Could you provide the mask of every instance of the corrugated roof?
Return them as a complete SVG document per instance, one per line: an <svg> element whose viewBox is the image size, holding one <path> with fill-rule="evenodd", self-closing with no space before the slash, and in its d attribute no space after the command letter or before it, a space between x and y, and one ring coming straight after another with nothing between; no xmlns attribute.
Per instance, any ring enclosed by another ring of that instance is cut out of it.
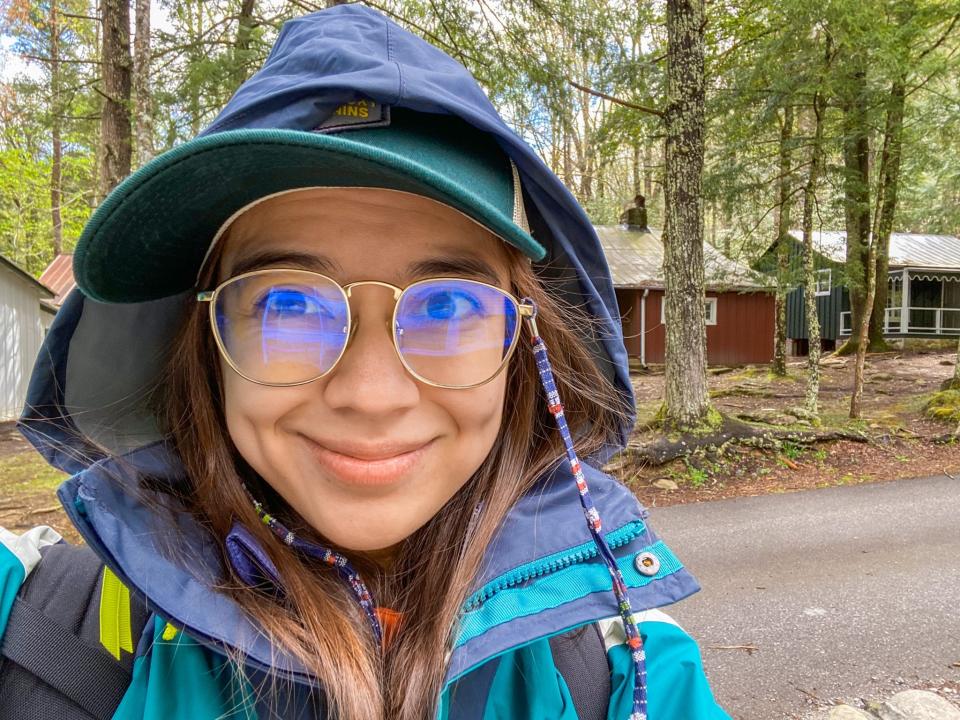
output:
<svg viewBox="0 0 960 720"><path fill-rule="evenodd" d="M960 239L955 236L906 233L892 233L890 241L890 268L904 267L960 269ZM813 241L819 252L829 259L841 263L846 261L846 231L813 232ZM802 231L792 229L789 234L795 239L802 242Z"/></svg>
<svg viewBox="0 0 960 720"><path fill-rule="evenodd" d="M59 307L68 293L76 287L72 266L72 254L64 253L55 257L41 275L40 281L55 292L54 304Z"/></svg>
<svg viewBox="0 0 960 720"><path fill-rule="evenodd" d="M659 229L646 231L630 229L624 225L612 226L595 226L611 270L615 287L635 287L664 288L663 266L664 250ZM708 243L704 243L705 285L712 290L735 289L761 290L770 288L772 281L753 271L746 266L728 258Z"/></svg>

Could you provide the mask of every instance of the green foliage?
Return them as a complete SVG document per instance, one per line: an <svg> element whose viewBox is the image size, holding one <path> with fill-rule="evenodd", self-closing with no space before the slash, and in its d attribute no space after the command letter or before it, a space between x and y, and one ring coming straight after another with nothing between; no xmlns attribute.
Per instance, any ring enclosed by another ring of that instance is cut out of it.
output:
<svg viewBox="0 0 960 720"><path fill-rule="evenodd" d="M815 84L822 82L828 100L825 127L827 175L817 195L816 224L823 229L844 227L842 106L854 93L849 67L865 67L866 124L872 154L879 155L886 98L892 79L906 75L907 95L901 184L895 231L960 233L960 39L952 0L910 0L889 4L804 0L788 2L724 0L707 4L706 47L708 129L703 194L707 238L740 260L755 260L772 242L777 211L779 138L786 105L795 108L789 187L796 194L807 169L812 128L806 114ZM651 226L662 227L663 129L660 116L637 108L665 109L665 4L658 0L585 2L576 0L384 0L375 5L464 64L477 78L496 107L572 190L596 223L615 223L636 192L645 193ZM0 35L13 41L9 54L23 53L28 73L0 73L0 251L36 274L52 257L50 190L53 120L60 119L63 139L63 248L69 252L98 197L94 196L100 103L96 11L94 0L59 0L58 39L62 59L56 86L48 59L53 38L49 0L0 1ZM154 6L149 85L154 147L158 153L186 140L211 122L239 85L262 64L284 20L325 5L321 0L257 0L251 16L241 23L242 0L163 0ZM827 37L837 57L828 69L822 64Z"/></svg>

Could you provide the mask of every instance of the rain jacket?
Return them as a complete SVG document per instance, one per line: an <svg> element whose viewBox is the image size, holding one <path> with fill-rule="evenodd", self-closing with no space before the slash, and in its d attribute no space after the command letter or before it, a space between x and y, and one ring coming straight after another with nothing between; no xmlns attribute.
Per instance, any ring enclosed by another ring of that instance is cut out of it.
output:
<svg viewBox="0 0 960 720"><path fill-rule="evenodd" d="M114 720L169 720L272 717L264 702L252 696L250 686L269 666L294 679L293 703L283 717L309 717L293 711L314 683L297 660L269 643L232 600L210 588L225 573L213 537L160 492L156 496L161 508L143 503L125 489L146 475L153 487L184 482L177 453L158 435L147 393L191 293L130 305L96 303L74 290L57 315L36 364L20 429L52 464L72 475L58 490L59 499L86 542L136 597L145 599L153 615L135 648L133 679ZM239 128L314 129L340 105L362 98L426 113L450 113L493 135L520 172L533 235L549 249L546 265L555 287L592 316L593 336L582 338L619 391L633 398L611 276L592 225L573 197L527 145L507 127L466 69L438 50L369 8L348 4L286 22L264 67L241 87L204 135ZM596 622L604 638L610 672L609 720L625 720L630 715L633 684L632 666L609 574L586 525L569 465L563 462L545 476L510 512L491 546L465 606L439 704L438 720L489 720L495 718L578 719L569 689L554 665L548 638L577 627ZM639 622L647 659L648 710L651 720L710 720L728 717L711 696L695 642L659 609L697 591L696 581L648 525L646 512L625 487L596 468L624 445L631 417L602 453L584 460L584 472ZM0 636L19 585L40 560L37 547L56 540L56 535L38 528L20 537L0 532ZM189 540L189 566L167 552L171 523ZM222 653L225 647L243 649L249 681L239 681ZM657 560L643 564L636 559L645 552Z"/></svg>

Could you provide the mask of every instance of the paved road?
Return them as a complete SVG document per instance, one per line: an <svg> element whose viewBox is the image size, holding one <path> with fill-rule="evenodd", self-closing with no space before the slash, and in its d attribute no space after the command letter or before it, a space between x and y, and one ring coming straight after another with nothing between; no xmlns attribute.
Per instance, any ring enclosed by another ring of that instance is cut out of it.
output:
<svg viewBox="0 0 960 720"><path fill-rule="evenodd" d="M653 509L650 521L702 583L703 591L670 609L671 614L701 643L706 668L718 700L738 720L770 720L801 717L810 710L813 695L824 700L886 697L903 684L960 682L960 668L950 667L960 660L960 479L936 477ZM756 653L709 646L756 645Z"/></svg>

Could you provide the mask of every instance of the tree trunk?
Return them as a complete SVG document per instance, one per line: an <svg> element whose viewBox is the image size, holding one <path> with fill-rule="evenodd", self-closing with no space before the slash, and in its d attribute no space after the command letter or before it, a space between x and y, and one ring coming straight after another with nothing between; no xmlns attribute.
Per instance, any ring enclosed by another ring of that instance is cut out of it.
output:
<svg viewBox="0 0 960 720"><path fill-rule="evenodd" d="M57 1L53 0L49 7L50 53L50 81L51 135L52 151L50 181L50 189L52 232L52 259L57 257L63 250L62 225L62 153L61 118L64 113L61 106L60 32Z"/></svg>
<svg viewBox="0 0 960 720"><path fill-rule="evenodd" d="M850 299L852 328L857 328L865 311L867 264L870 227L870 208L869 132L866 102L866 70L859 66L848 75L848 95L844 102L843 137L844 183L844 205L846 236L846 266L847 286ZM855 351L858 336L854 331L841 352ZM851 64L862 63L858 58L850 58Z"/></svg>
<svg viewBox="0 0 960 720"><path fill-rule="evenodd" d="M790 237L789 232L792 203L792 193L790 173L791 155L791 144L793 128L793 106L785 105L781 129L779 151L779 192L776 229L777 260L775 306L775 345L772 371L776 376L783 377L787 376L786 357L786 301L788 289Z"/></svg>
<svg viewBox="0 0 960 720"><path fill-rule="evenodd" d="M701 427L708 422L710 409L706 377L706 332L704 310L703 222L701 189L704 149L704 0L667 0L667 29L668 33L667 74L665 208L664 250L666 343L665 350L666 400L666 424L683 431Z"/></svg>
<svg viewBox="0 0 960 720"><path fill-rule="evenodd" d="M250 60L250 40L253 28L253 14L255 6L255 0L242 0L241 8L239 17L237 34L234 47L233 81L234 91L247 79L247 66ZM333 6L328 3L328 7Z"/></svg>
<svg viewBox="0 0 960 720"><path fill-rule="evenodd" d="M635 140L632 145L632 192L633 196L643 193L642 184L641 157L640 142Z"/></svg>
<svg viewBox="0 0 960 720"><path fill-rule="evenodd" d="M960 339L958 339L957 356L954 368L952 387L956 389L960 389Z"/></svg>
<svg viewBox="0 0 960 720"><path fill-rule="evenodd" d="M878 210L876 223L877 256L876 265L877 291L869 328L869 344L871 350L878 351L885 349L887 344L883 336L888 290L889 244L897 205L901 158L903 122L905 107L905 77L901 77L892 83L887 112L878 188Z"/></svg>
<svg viewBox="0 0 960 720"><path fill-rule="evenodd" d="M581 190L581 195L579 199L583 202L593 199L594 151L593 147L590 111L590 94L581 90L581 121L583 125L583 138L580 148ZM584 59L584 83L589 82L587 70L587 60Z"/></svg>
<svg viewBox="0 0 960 720"><path fill-rule="evenodd" d="M101 143L100 197L105 197L131 170L131 132L130 111L131 89L131 64L129 28L129 0L102 0L101 9L103 27L101 65L103 88L103 103L101 125Z"/></svg>
<svg viewBox="0 0 960 720"><path fill-rule="evenodd" d="M861 323L857 328L857 343L856 358L854 370L854 382L849 417L858 420L861 416L861 405L863 390L863 379L868 340L870 320L869 315L873 309L876 287L876 262L877 244L876 239L872 237L868 251L866 295L864 309L865 316L861 319Z"/></svg>
<svg viewBox="0 0 960 720"><path fill-rule="evenodd" d="M143 165L154 156L152 105L149 79L150 75L150 0L136 0L135 11L135 31L133 69L133 87L135 99L136 157L137 166Z"/></svg>
<svg viewBox="0 0 960 720"><path fill-rule="evenodd" d="M651 147L648 143L644 145L643 156L643 164L644 168L643 175L643 193L648 203L652 200L654 195L653 174L653 160Z"/></svg>
<svg viewBox="0 0 960 720"><path fill-rule="evenodd" d="M814 137L812 143L810 170L804 189L803 220L803 257L804 295L809 349L808 354L808 379L805 398L805 409L815 415L819 415L818 403L820 380L820 371L819 366L821 351L820 325L817 311L816 294L815 250L813 242L813 212L823 152L823 120L824 104L822 94L819 90L815 93L813 102L814 128Z"/></svg>

